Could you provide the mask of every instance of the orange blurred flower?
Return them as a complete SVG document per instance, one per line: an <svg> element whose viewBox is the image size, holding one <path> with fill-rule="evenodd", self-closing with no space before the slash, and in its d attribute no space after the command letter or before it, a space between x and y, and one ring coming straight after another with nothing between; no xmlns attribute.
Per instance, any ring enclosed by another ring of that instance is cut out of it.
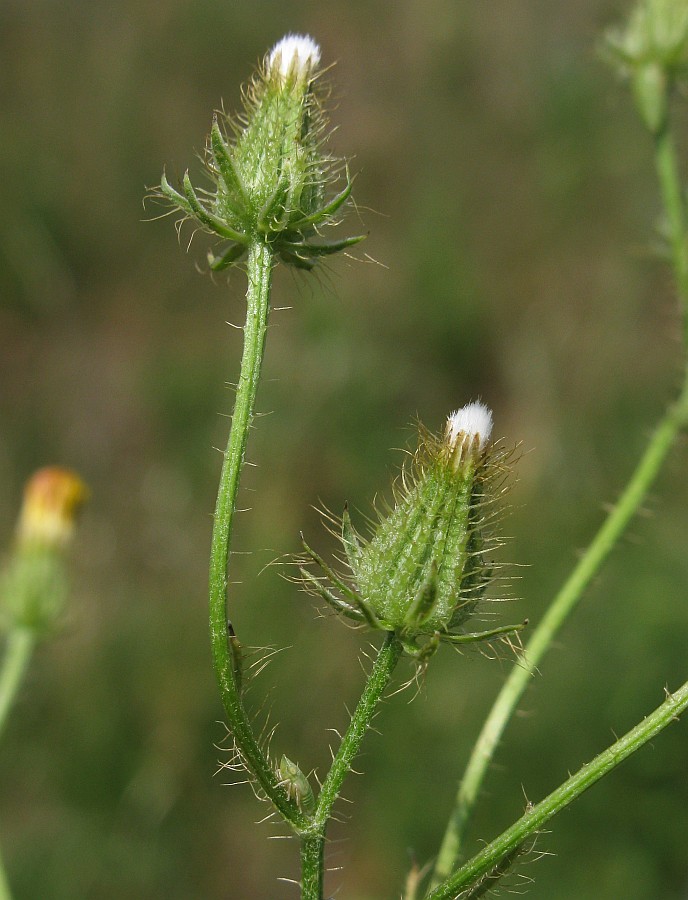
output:
<svg viewBox="0 0 688 900"><path fill-rule="evenodd" d="M72 537L77 513L88 497L89 492L87 486L75 472L58 466L49 466L36 471L25 486L23 503L17 526L17 537L20 546L37 545L58 549L65 547Z"/></svg>

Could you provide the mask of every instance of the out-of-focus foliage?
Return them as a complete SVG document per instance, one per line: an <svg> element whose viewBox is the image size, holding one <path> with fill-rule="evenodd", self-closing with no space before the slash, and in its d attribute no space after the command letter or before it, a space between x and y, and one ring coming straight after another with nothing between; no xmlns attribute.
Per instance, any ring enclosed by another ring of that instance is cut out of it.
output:
<svg viewBox="0 0 688 900"><path fill-rule="evenodd" d="M178 900L296 896L277 876L296 876L296 847L271 841L249 789L213 776L225 737L207 646L205 599L210 518L228 420L241 336L223 323L242 320L243 276L202 277L207 244L183 230L180 249L170 221L146 221L164 208L140 207L144 186L181 173L192 147L202 150L211 109L239 106L239 87L254 63L286 30L310 32L337 65L332 74L336 153L352 154L362 225L372 233L355 260L337 259L316 278L278 272L274 312L259 407L269 413L252 434L248 475L236 547L257 552L235 556L236 627L247 644L285 647L251 690L256 709L267 692L276 732L274 752L325 769L329 727L342 728L361 683L359 636L316 617L309 601L264 564L297 548L300 528L323 553L331 551L311 504L367 506L412 438L406 424L416 415L438 429L448 411L479 394L495 410L496 432L525 445L503 557L523 564L511 613L536 620L628 475L647 433L679 379L679 330L668 273L651 252L658 208L648 141L627 97L594 54L600 30L628 11L622 0L586 0L573 4L424 0L279 3L161 0L157 3L11 0L0 7L0 156L4 211L0 221L0 529L8 543L24 478L45 462L59 462L81 471L94 493L79 539L78 594L61 638L41 651L0 750L0 833L17 897ZM552 651L501 747L473 832L473 847L521 814L525 796L536 800L661 701L663 687L686 679L686 459L684 446L673 454L647 517L638 520ZM508 665L443 648L414 704L397 698L385 707L348 791L352 821L332 829L330 890L355 900L397 896L411 853L422 862L435 851L462 764ZM531 898L653 900L686 896L686 728L670 730L556 821L539 848L557 854L523 870L536 879Z"/></svg>

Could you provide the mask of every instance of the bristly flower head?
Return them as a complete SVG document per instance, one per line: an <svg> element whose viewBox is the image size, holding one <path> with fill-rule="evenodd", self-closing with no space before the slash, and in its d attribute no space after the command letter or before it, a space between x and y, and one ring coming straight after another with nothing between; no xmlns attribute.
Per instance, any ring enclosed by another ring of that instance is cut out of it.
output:
<svg viewBox="0 0 688 900"><path fill-rule="evenodd" d="M159 194L204 230L216 235L226 243L219 253L209 255L210 268L218 272L237 262L251 245L268 244L283 261L302 269L312 269L320 258L341 251L362 240L362 236L327 242L319 238L322 227L337 223L337 214L351 195L351 181L338 192L332 192L342 168L342 162L324 153L323 145L327 137L327 121L316 87L321 50L311 37L287 34L266 56L262 66L245 92L245 111L240 120L232 121L223 116L215 117L207 145L206 165L215 190L196 191L187 172L182 179L182 192L172 187L163 173Z"/></svg>
<svg viewBox="0 0 688 900"><path fill-rule="evenodd" d="M492 578L492 566L487 554L501 542L490 533L491 506L508 472L508 455L490 445L492 413L483 403L473 401L449 416L442 439L423 433L410 472L404 472L394 506L379 522L367 542L355 530L346 511L342 519L341 540L351 575L342 578L304 542L307 557L300 568L305 588L326 601L343 616L378 629L396 632L409 654L425 661L441 641L464 643L516 631L521 626L507 626L480 633L466 633L462 626L472 617ZM324 576L316 576L306 567L309 562L318 564ZM417 638L427 639L419 645Z"/></svg>
<svg viewBox="0 0 688 900"><path fill-rule="evenodd" d="M268 55L266 69L277 74L285 80L291 73L296 78L307 80L318 66L320 59L320 47L313 39L305 35L288 34L275 45Z"/></svg>

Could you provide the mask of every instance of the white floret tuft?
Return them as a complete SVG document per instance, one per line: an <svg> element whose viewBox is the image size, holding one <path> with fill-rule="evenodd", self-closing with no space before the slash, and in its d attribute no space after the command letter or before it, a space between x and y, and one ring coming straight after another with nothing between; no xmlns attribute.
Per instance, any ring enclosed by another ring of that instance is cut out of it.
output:
<svg viewBox="0 0 688 900"><path fill-rule="evenodd" d="M310 37L306 35L288 34L277 43L269 53L267 63L268 69L277 71L283 78L287 78L293 68L298 77L307 78L320 61L320 49L318 44Z"/></svg>
<svg viewBox="0 0 688 900"><path fill-rule="evenodd" d="M446 433L449 444L454 448L462 434L471 440L477 434L479 443L479 451L484 448L491 434L493 423L492 412L486 405L479 401L473 401L454 412L448 417Z"/></svg>

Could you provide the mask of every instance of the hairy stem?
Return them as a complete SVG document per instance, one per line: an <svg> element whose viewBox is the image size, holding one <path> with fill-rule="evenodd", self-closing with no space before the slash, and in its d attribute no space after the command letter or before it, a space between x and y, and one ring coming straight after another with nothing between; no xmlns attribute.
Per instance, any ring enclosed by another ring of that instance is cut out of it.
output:
<svg viewBox="0 0 688 900"><path fill-rule="evenodd" d="M301 836L301 900L323 900L324 882L324 847L325 843L324 828Z"/></svg>
<svg viewBox="0 0 688 900"><path fill-rule="evenodd" d="M342 785L360 749L364 737L371 723L402 652L402 646L394 632L388 632L379 652L345 734L320 791L311 827L302 837L302 900L322 900L325 832ZM314 871L319 866L319 872Z"/></svg>
<svg viewBox="0 0 688 900"><path fill-rule="evenodd" d="M387 632L354 713L319 794L314 819L315 826L325 826L329 818L345 777L348 773L359 750L364 737L371 724L377 708L402 653L402 646L394 632Z"/></svg>
<svg viewBox="0 0 688 900"><path fill-rule="evenodd" d="M584 591L618 541L650 489L678 435L688 424L688 368L686 368L682 390L678 400L666 411L621 496L557 595L517 661L495 702L477 740L460 784L455 804L436 861L431 887L435 886L450 874L459 857L462 841L488 767L501 737L538 665L561 627L580 600ZM668 126L655 137L655 164L668 224L672 265L683 319L684 351L688 348L688 237L686 229L686 213L672 135Z"/></svg>
<svg viewBox="0 0 688 900"><path fill-rule="evenodd" d="M247 315L244 330L244 345L228 444L224 455L213 525L209 582L210 633L213 661L223 703L233 737L244 762L256 778L262 790L286 821L296 828L304 828L308 820L282 789L266 755L258 744L241 697L229 634L230 624L227 599L229 554L241 470L243 465L249 429L252 423L256 394L260 376L268 320L273 258L272 251L266 243L257 241L250 247L247 265Z"/></svg>
<svg viewBox="0 0 688 900"><path fill-rule="evenodd" d="M521 818L428 895L427 900L454 900L461 891L470 887L481 877L494 869L505 855L515 850L527 839L535 836L540 828L550 819L629 756L662 731L688 707L688 681L639 724L577 772L539 803L529 808Z"/></svg>

